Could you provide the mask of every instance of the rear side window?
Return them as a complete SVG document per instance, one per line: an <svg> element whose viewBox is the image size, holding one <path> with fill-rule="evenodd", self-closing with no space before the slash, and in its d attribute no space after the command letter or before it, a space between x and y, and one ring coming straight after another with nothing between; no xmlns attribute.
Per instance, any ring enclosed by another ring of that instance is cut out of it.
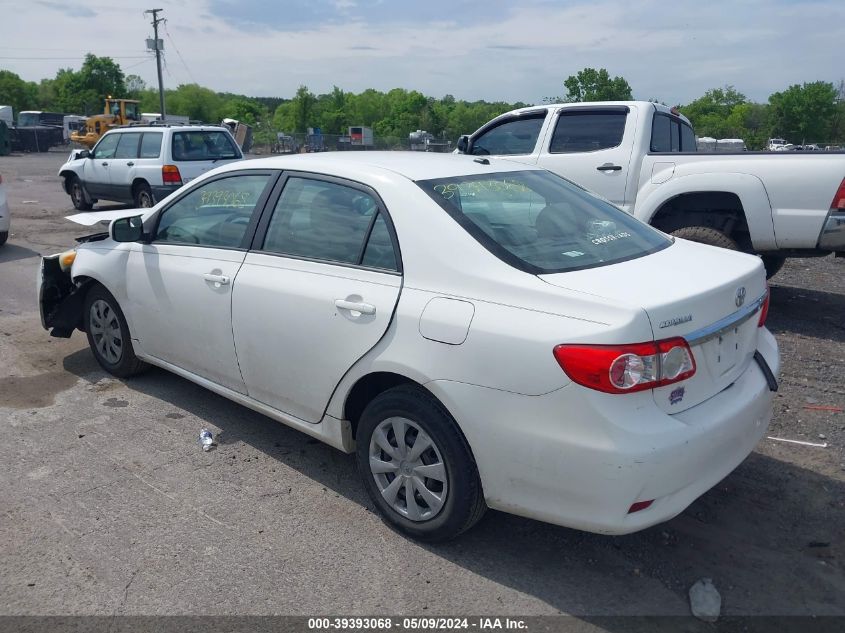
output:
<svg viewBox="0 0 845 633"><path fill-rule="evenodd" d="M692 128L680 119L661 113L656 113L653 118L651 152L692 152L697 151L697 146Z"/></svg>
<svg viewBox="0 0 845 633"><path fill-rule="evenodd" d="M114 156L117 159L121 159L138 158L138 147L141 135L140 133L123 133L117 146Z"/></svg>
<svg viewBox="0 0 845 633"><path fill-rule="evenodd" d="M162 140L162 132L147 132L143 134L140 151L140 158L158 158L160 155Z"/></svg>
<svg viewBox="0 0 845 633"><path fill-rule="evenodd" d="M604 111L589 111L565 110L560 113L550 146L550 153L589 152L616 147L621 144L624 132L627 112L622 110Z"/></svg>
<svg viewBox="0 0 845 633"><path fill-rule="evenodd" d="M287 182L269 224L262 249L263 251L298 257L391 270L398 270L393 241L384 218L375 199L364 191L335 183L301 178L290 178Z"/></svg>
<svg viewBox="0 0 845 633"><path fill-rule="evenodd" d="M644 256L670 246L671 240L652 228L570 182L544 170L527 170L423 181L416 183L473 237L496 256L516 268L534 274L558 273L608 265Z"/></svg>
<svg viewBox="0 0 845 633"><path fill-rule="evenodd" d="M545 117L544 113L530 118L520 118L505 122L483 133L472 141L471 154L476 155L518 155L531 154L535 149Z"/></svg>
<svg viewBox="0 0 845 633"><path fill-rule="evenodd" d="M182 131L172 133L172 155L174 161L197 161L240 158L241 155L230 135L223 131Z"/></svg>

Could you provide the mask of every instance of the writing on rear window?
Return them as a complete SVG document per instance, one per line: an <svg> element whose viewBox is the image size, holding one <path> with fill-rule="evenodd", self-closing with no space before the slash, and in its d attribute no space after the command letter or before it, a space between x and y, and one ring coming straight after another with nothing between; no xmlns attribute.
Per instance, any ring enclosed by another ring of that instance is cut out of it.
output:
<svg viewBox="0 0 845 633"><path fill-rule="evenodd" d="M605 235L598 237L596 237L591 240L593 244L598 244L596 245L604 244L620 239L629 238L633 236L627 231L622 231L612 234Z"/></svg>

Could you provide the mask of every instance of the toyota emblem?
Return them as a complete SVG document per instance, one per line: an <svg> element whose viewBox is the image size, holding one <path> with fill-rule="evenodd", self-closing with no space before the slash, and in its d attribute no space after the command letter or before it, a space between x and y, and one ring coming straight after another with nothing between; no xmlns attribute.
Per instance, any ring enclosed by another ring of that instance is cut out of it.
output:
<svg viewBox="0 0 845 633"><path fill-rule="evenodd" d="M735 303L737 307L741 307L745 301L746 293L746 287L741 287L737 289L735 297Z"/></svg>

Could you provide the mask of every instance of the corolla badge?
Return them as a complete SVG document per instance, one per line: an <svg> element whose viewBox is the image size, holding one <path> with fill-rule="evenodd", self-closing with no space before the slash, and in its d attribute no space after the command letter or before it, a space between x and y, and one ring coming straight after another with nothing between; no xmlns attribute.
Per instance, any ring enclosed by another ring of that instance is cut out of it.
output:
<svg viewBox="0 0 845 633"><path fill-rule="evenodd" d="M746 296L746 287L741 287L737 289L735 297L735 303L736 307L741 307L744 303Z"/></svg>
<svg viewBox="0 0 845 633"><path fill-rule="evenodd" d="M693 316L690 314L681 316L675 317L659 322L658 326L661 329L669 327L678 325L689 322L693 320Z"/></svg>

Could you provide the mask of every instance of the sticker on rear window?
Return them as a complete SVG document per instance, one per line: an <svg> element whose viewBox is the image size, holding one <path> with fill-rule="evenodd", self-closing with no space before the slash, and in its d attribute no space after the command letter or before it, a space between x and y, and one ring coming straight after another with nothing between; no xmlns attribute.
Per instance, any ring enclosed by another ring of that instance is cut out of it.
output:
<svg viewBox="0 0 845 633"><path fill-rule="evenodd" d="M612 234L605 235L591 239L591 243L598 245L605 244L609 242L621 239L633 237L630 233L626 231L621 231L616 233Z"/></svg>

